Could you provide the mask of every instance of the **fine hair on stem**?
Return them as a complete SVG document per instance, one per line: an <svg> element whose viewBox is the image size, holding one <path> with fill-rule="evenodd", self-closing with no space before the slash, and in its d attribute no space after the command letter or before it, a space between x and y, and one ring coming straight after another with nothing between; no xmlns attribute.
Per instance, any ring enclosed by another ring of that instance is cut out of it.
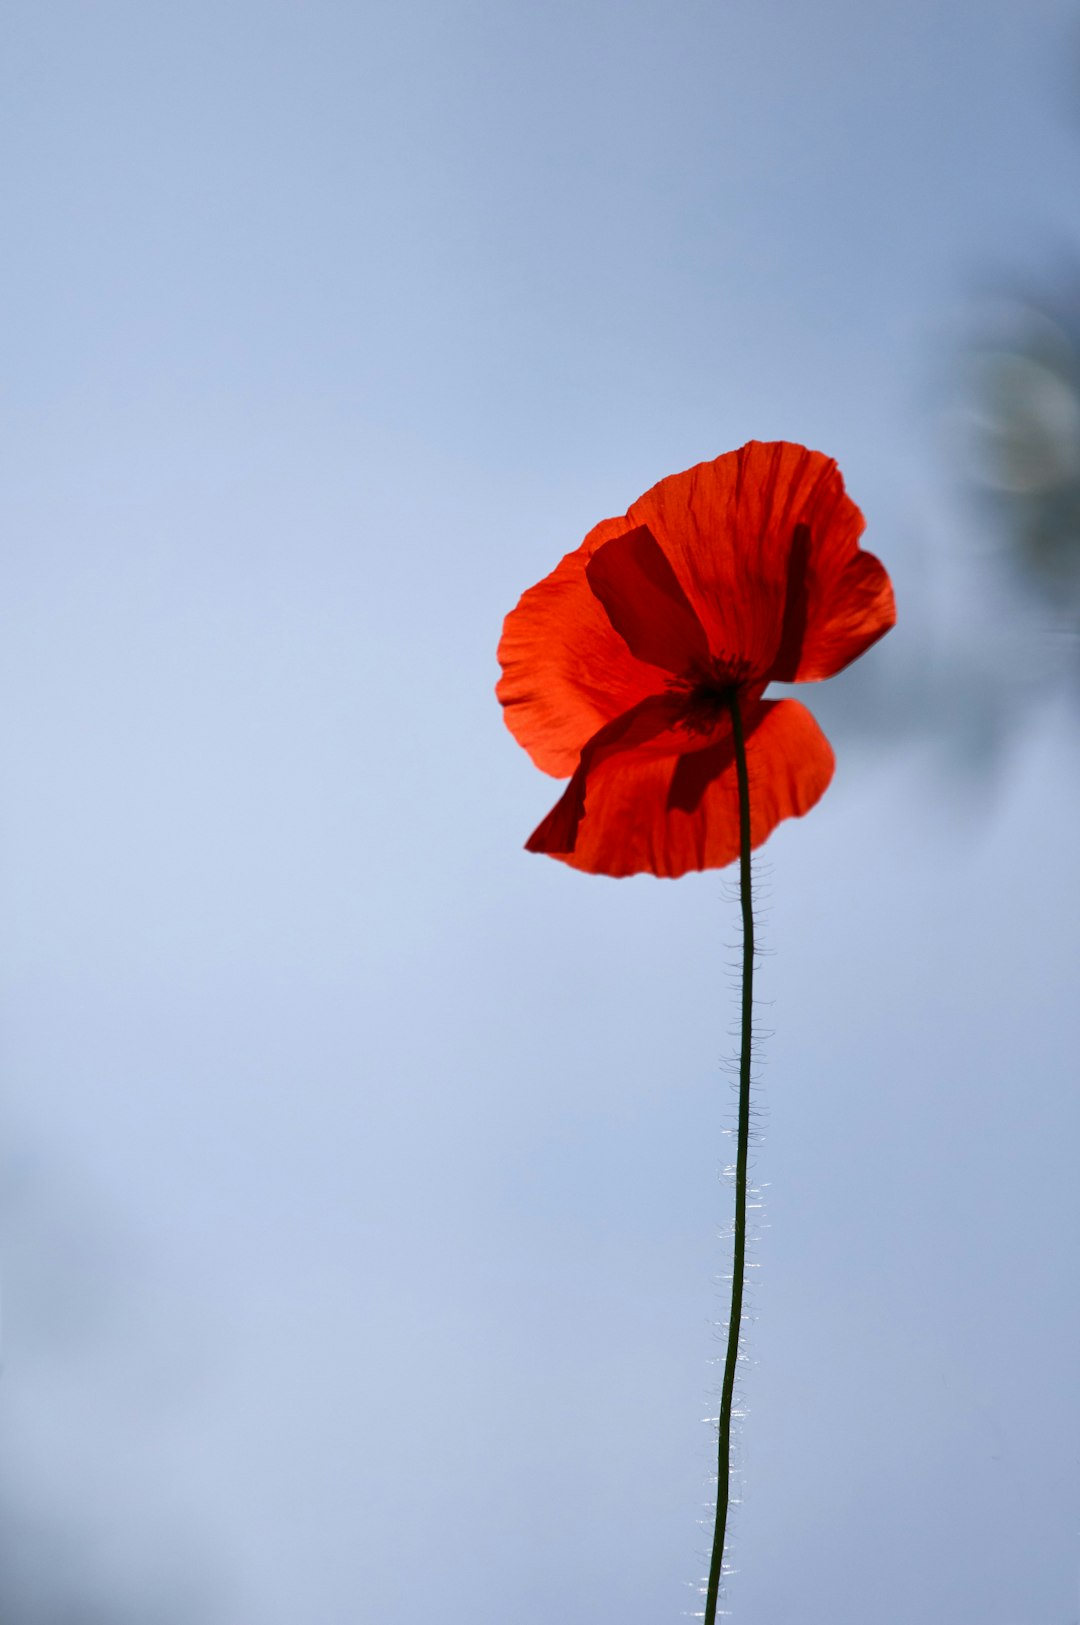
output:
<svg viewBox="0 0 1080 1625"><path fill-rule="evenodd" d="M755 940L752 890L750 800L745 736L737 688L729 698L734 742L739 806L739 887L742 921L742 961L735 1209L730 1309L719 1418L716 1513L704 1615L705 1625L715 1625L722 1573L730 1499L732 1411L743 1307L746 1261L746 1233L753 1023L753 979Z"/></svg>

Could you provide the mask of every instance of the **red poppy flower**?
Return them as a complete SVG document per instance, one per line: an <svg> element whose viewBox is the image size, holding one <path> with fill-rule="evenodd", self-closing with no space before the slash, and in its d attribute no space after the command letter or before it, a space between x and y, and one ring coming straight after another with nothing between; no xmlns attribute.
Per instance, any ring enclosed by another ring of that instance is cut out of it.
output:
<svg viewBox="0 0 1080 1625"><path fill-rule="evenodd" d="M497 689L509 728L540 768L571 783L526 845L585 871L620 876L640 872L669 876L729 864L739 853L738 801L730 702L737 695L745 735L751 802L751 845L761 845L782 818L803 814L820 798L833 773L833 751L809 711L795 700L763 698L768 682L816 681L836 674L895 624L892 584L880 561L857 546L865 523L832 459L793 443L754 443L659 482L618 519L604 520L540 583L526 592L506 620L498 654L504 672Z"/></svg>

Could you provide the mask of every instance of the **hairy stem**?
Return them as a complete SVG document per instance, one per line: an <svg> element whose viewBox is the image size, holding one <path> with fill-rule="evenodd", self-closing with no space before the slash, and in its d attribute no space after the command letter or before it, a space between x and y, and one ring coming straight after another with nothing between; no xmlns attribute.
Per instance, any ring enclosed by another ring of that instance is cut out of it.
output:
<svg viewBox="0 0 1080 1625"><path fill-rule="evenodd" d="M750 800L744 731L737 693L733 693L729 701L733 730L739 806L740 842L739 846L740 888L743 935L741 1023L734 1237L731 1302L719 1421L716 1519L704 1617L706 1625L715 1625L721 1578L730 1493L730 1451L732 1410L744 1293L753 991L754 931L751 886Z"/></svg>

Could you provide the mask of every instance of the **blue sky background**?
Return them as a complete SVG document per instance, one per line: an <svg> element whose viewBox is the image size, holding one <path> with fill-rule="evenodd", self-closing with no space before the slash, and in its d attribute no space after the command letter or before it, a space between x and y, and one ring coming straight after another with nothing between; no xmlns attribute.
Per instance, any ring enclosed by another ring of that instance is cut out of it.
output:
<svg viewBox="0 0 1080 1625"><path fill-rule="evenodd" d="M558 793L505 733L492 693L500 622L521 591L660 476L753 438L795 438L836 455L899 590L898 630L820 701L840 759L834 787L807 821L782 826L762 854L765 1024L756 1174L766 1186L744 1378L743 1485L728 1606L749 1625L979 1620L980 1625L1074 1625L1080 1572L1080 1189L1076 1180L1077 714L1032 615L994 588L992 551L954 464L947 424L955 358L972 303L1074 243L1080 139L1080 17L1065 0L464 3L10 3L0 19L0 121L5 229L4 564L0 606L2 1191L5 1308L0 1541L10 1625L53 1625L72 1598L85 1625L387 1625L676 1621L692 1611L706 1553L726 1245L736 907L725 875L608 883L523 854L520 844Z"/></svg>

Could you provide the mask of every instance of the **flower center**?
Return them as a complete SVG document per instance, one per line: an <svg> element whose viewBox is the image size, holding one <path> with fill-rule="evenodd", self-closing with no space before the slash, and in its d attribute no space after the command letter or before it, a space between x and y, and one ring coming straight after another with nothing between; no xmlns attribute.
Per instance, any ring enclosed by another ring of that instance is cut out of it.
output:
<svg viewBox="0 0 1080 1625"><path fill-rule="evenodd" d="M715 662L708 668L671 680L669 688L682 697L680 724L692 733L709 733L728 712L733 698L744 675L740 663Z"/></svg>

